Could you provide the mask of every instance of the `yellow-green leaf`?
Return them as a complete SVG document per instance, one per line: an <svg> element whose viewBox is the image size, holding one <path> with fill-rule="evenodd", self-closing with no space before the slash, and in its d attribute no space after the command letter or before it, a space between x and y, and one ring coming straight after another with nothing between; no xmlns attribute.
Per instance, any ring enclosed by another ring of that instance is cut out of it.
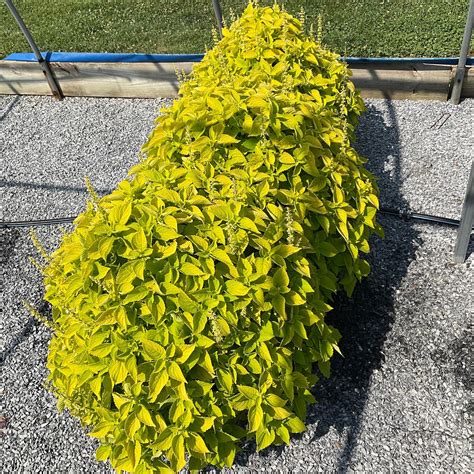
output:
<svg viewBox="0 0 474 474"><path fill-rule="evenodd" d="M129 438L134 438L134 437L136 433L139 429L141 425L140 420L132 413L133 414L129 415L124 424L125 430Z"/></svg>
<svg viewBox="0 0 474 474"><path fill-rule="evenodd" d="M213 97L207 97L206 101L208 106L214 111L220 114L223 113L223 107L220 101L217 99Z"/></svg>
<svg viewBox="0 0 474 474"><path fill-rule="evenodd" d="M156 342L147 339L143 339L142 341L142 345L145 352L152 360L162 360L165 356L165 351L163 347L159 344Z"/></svg>
<svg viewBox="0 0 474 474"><path fill-rule="evenodd" d="M200 268L193 264L189 262L184 262L186 263L183 263L180 269L181 272L186 275L191 276L200 276L205 274Z"/></svg>
<svg viewBox="0 0 474 474"><path fill-rule="evenodd" d="M283 407L286 403L287 402L280 397L275 394L269 393L266 397L267 402L273 407Z"/></svg>
<svg viewBox="0 0 474 474"><path fill-rule="evenodd" d="M97 438L103 438L114 429L114 425L112 422L104 421L103 421L94 426L93 430L89 433L89 436Z"/></svg>
<svg viewBox="0 0 474 474"><path fill-rule="evenodd" d="M277 294L272 300L273 308L274 308L278 315L284 319L286 319L285 299L283 295Z"/></svg>
<svg viewBox="0 0 474 474"><path fill-rule="evenodd" d="M190 450L200 454L204 454L209 453L209 450L206 445L204 441L200 435L196 433L188 433L187 445Z"/></svg>
<svg viewBox="0 0 474 474"><path fill-rule="evenodd" d="M182 372L178 364L177 363L173 361L169 363L168 369L168 373L169 377L175 380L186 383L187 381Z"/></svg>
<svg viewBox="0 0 474 474"><path fill-rule="evenodd" d="M253 432L258 430L262 424L263 420L263 416L264 416L262 408L262 407L258 404L251 407L248 412L249 432Z"/></svg>
<svg viewBox="0 0 474 474"><path fill-rule="evenodd" d="M349 235L347 225L346 223L342 221L338 221L337 224L337 228L339 232L343 237L347 242L349 239Z"/></svg>
<svg viewBox="0 0 474 474"><path fill-rule="evenodd" d="M275 439L275 434L273 430L269 431L268 429L262 429L257 431L256 437L257 447L257 451L263 450L264 449L270 445Z"/></svg>
<svg viewBox="0 0 474 474"><path fill-rule="evenodd" d="M249 230L255 233L259 233L259 231L257 227L254 222L250 219L246 217L243 217L239 222L239 226L244 229Z"/></svg>
<svg viewBox="0 0 474 474"><path fill-rule="evenodd" d="M140 228L135 234L132 239L133 248L140 252L143 252L147 247L147 239L143 229Z"/></svg>
<svg viewBox="0 0 474 474"><path fill-rule="evenodd" d="M288 286L289 284L289 279L288 275L286 271L283 267L281 267L277 269L272 278L273 280L273 285L278 288L284 288Z"/></svg>
<svg viewBox="0 0 474 474"><path fill-rule="evenodd" d="M96 460L99 461L106 461L109 457L112 451L112 447L109 445L101 445L96 451Z"/></svg>
<svg viewBox="0 0 474 474"><path fill-rule="evenodd" d="M109 370L111 378L114 383L115 384L119 384L123 382L126 378L128 374L127 368L126 367L125 362L118 360L116 360L112 362L112 363Z"/></svg>
<svg viewBox="0 0 474 474"><path fill-rule="evenodd" d="M162 370L158 372L155 371L151 374L149 382L149 393L148 397L151 402L154 402L161 392L167 383L169 379L168 374L166 370Z"/></svg>
<svg viewBox="0 0 474 474"><path fill-rule="evenodd" d="M221 134L218 140L219 145L220 144L230 144L239 143L239 140L235 138L230 135L225 134Z"/></svg>
<svg viewBox="0 0 474 474"><path fill-rule="evenodd" d="M112 224L118 224L125 225L130 217L132 209L132 205L130 201L120 203L114 206L112 210L109 215L110 221L111 219Z"/></svg>
<svg viewBox="0 0 474 474"><path fill-rule="evenodd" d="M226 284L226 289L228 293L234 296L244 296L249 292L249 288L242 283L238 281L234 280L227 280L225 286Z"/></svg>
<svg viewBox="0 0 474 474"><path fill-rule="evenodd" d="M272 362L272 358L268 348L264 341L259 344L259 345L257 350L259 355L265 360L269 362Z"/></svg>
<svg viewBox="0 0 474 474"><path fill-rule="evenodd" d="M155 423L154 423L150 413L146 407L142 405L141 405L138 410L137 415L138 419L143 423L148 426L152 426L151 427L155 426Z"/></svg>
<svg viewBox="0 0 474 474"><path fill-rule="evenodd" d="M176 239L181 236L172 228L167 226L160 225L155 226L155 232L160 240L167 241L174 239Z"/></svg>
<svg viewBox="0 0 474 474"><path fill-rule="evenodd" d="M378 210L379 206L379 201L378 197L374 194L369 194L368 197L369 200Z"/></svg>
<svg viewBox="0 0 474 474"><path fill-rule="evenodd" d="M294 416L293 415L286 423L287 428L293 433L299 433L305 431L306 428L304 424L298 417Z"/></svg>
<svg viewBox="0 0 474 474"><path fill-rule="evenodd" d="M237 385L237 387L240 393L241 393L247 398L251 400L257 400L260 395L258 390L256 388L249 386L241 385Z"/></svg>

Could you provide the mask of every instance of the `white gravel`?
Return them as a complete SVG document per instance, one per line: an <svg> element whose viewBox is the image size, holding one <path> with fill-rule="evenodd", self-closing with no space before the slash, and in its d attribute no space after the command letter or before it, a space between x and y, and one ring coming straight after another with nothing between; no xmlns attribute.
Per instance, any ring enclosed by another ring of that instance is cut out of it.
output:
<svg viewBox="0 0 474 474"><path fill-rule="evenodd" d="M346 358L335 359L332 378L319 383L313 391L320 402L309 411L307 432L293 438L290 446L257 453L251 443L238 456L233 471L322 472L469 472L471 464L469 449L472 377L470 366L472 338L469 328L473 306L473 244L466 264L452 265L455 229L380 216L387 236L383 241L375 239L371 258L373 271L351 300L340 297L331 320L343 332L342 348ZM153 120L163 100L67 99L59 103L49 98L0 96L0 155L2 159L2 220L19 220L69 216L80 212L87 197L84 187L84 176L88 175L99 192L111 190L137 159L138 150L153 127ZM20 304L25 298L43 312L41 278L28 262L28 255L35 255L26 229L1 230L1 274L3 285L0 326L0 472L95 473L110 472L108 465L94 462L94 443L67 413L57 414L53 397L43 388L49 332L30 317ZM458 107L446 103L370 100L359 130L358 148L369 160L368 165L380 179L383 205L459 218L472 156L474 115L474 100L466 100ZM37 228L41 240L51 249L56 245L61 231L56 227Z"/></svg>

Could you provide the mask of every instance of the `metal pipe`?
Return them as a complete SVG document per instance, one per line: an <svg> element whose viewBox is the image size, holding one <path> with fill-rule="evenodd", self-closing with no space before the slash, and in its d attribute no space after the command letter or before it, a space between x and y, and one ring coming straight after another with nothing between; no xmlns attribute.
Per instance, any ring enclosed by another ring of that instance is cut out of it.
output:
<svg viewBox="0 0 474 474"><path fill-rule="evenodd" d="M380 207L380 213L397 217L407 220L412 219L418 220L426 222L457 227L461 226L459 220L424 214L398 210L399 209ZM57 218L40 220L22 221L8 221L0 222L0 228L7 228L30 227L64 224L68 224L73 222L77 216L70 216L72 217ZM472 229L472 221L470 226Z"/></svg>
<svg viewBox="0 0 474 474"><path fill-rule="evenodd" d="M60 100L64 97L60 88L52 72L48 62L43 58L33 38L12 1L13 0L5 0L7 6L16 21L34 53L39 64L47 80L53 95L56 99Z"/></svg>
<svg viewBox="0 0 474 474"><path fill-rule="evenodd" d="M0 229L11 228L33 227L53 225L64 224L68 224L73 222L77 217L65 217L63 218L58 218L39 220L22 221L0 222Z"/></svg>
<svg viewBox="0 0 474 474"><path fill-rule="evenodd" d="M222 12L219 0L212 0L212 2L216 19L218 24L218 29L219 35L222 39L223 18L222 13Z"/></svg>
<svg viewBox="0 0 474 474"><path fill-rule="evenodd" d="M399 210L397 209L380 207L380 213L399 217L406 220L411 219L419 220L431 223L446 225L454 227L458 227L460 223L459 220L425 214Z"/></svg>
<svg viewBox="0 0 474 474"><path fill-rule="evenodd" d="M474 160L471 165L471 169L469 177L467 189L462 211L460 224L458 230L454 253L454 259L455 263L463 263L466 257L467 250L474 221Z"/></svg>
<svg viewBox="0 0 474 474"><path fill-rule="evenodd" d="M451 103L455 105L459 104L461 96L462 89L466 68L466 62L470 44L474 22L474 0L471 0L467 17L461 49L458 64L456 70L451 96Z"/></svg>

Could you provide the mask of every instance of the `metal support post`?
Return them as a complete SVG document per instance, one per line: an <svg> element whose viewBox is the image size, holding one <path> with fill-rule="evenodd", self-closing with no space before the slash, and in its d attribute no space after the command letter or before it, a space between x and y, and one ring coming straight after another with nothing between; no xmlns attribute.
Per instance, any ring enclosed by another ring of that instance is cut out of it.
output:
<svg viewBox="0 0 474 474"><path fill-rule="evenodd" d="M462 211L460 224L458 230L456 243L454 253L454 259L455 263L463 263L466 257L467 250L474 221L474 160L471 165L471 169L465 198Z"/></svg>
<svg viewBox="0 0 474 474"><path fill-rule="evenodd" d="M462 89L465 73L467 56L469 51L470 43L474 22L474 0L471 0L464 32L464 34L458 64L456 70L451 96L451 103L455 105L459 104L461 96Z"/></svg>
<svg viewBox="0 0 474 474"><path fill-rule="evenodd" d="M60 100L64 97L59 85L52 72L48 62L43 58L33 38L13 3L11 0L5 0L7 6L16 21L34 53L43 72L47 80L53 95L56 99Z"/></svg>
<svg viewBox="0 0 474 474"><path fill-rule="evenodd" d="M219 0L212 0L214 11L218 25L218 29L219 35L222 39L223 18L222 13L222 12Z"/></svg>

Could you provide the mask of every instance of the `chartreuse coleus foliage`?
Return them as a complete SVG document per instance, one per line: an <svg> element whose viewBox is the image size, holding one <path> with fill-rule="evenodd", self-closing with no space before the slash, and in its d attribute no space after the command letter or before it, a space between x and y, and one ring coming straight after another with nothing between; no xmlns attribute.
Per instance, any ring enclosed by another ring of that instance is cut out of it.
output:
<svg viewBox="0 0 474 474"><path fill-rule="evenodd" d="M231 466L240 440L255 438L258 448L290 442L290 434L303 431L307 405L314 401L310 390L317 380L312 368L315 362L324 376L330 375L329 359L338 348L339 332L324 321L332 295L341 288L351 293L357 281L369 273L369 265L359 254L369 252L369 235L380 230L374 218L378 204L376 184L349 142L364 104L349 80L347 66L302 31L301 22L277 6L262 8L250 5L182 85L179 99L163 113L143 150L146 158L130 171L130 179L122 181L110 195L92 199L45 269L46 300L52 304L54 332L48 359L49 377L60 404L91 428L90 435L101 440L96 458L109 461L116 470L142 473L177 471L188 463L191 471L210 464Z"/></svg>

